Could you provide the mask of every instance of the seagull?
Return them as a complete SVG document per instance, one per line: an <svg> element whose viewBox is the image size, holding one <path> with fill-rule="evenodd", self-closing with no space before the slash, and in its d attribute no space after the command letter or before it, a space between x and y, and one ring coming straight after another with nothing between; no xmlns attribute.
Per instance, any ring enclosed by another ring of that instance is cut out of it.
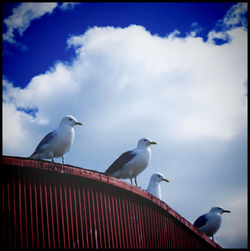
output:
<svg viewBox="0 0 250 251"><path fill-rule="evenodd" d="M217 232L220 226L221 222L221 217L222 213L230 213L230 211L229 210L225 210L219 207L213 207L209 212L201 216L196 219L193 225L197 227L200 231L206 234L207 236L212 237L212 240L215 240L214 239L213 235Z"/></svg>
<svg viewBox="0 0 250 251"><path fill-rule="evenodd" d="M148 186L147 191L148 192L152 194L160 199L161 199L161 191L160 182L163 181L168 182L169 184L169 180L165 179L165 178L161 173L157 172L155 173L151 176L150 181Z"/></svg>
<svg viewBox="0 0 250 251"><path fill-rule="evenodd" d="M82 125L82 123L76 120L77 119L70 115L66 115L61 121L59 127L55 130L47 134L41 141L36 148L34 152L29 158L34 159L52 159L52 163L53 162L55 157L56 158L61 157L62 159L62 164L64 164L64 154L69 151L70 148L74 140L74 131L73 127L76 125Z"/></svg>
<svg viewBox="0 0 250 251"><path fill-rule="evenodd" d="M129 178L132 185L133 185L132 178L135 178L135 184L137 187L137 182L136 177L146 168L149 163L151 159L151 150L149 146L152 144L157 144L157 143L148 138L143 138L138 141L137 148L134 149L130 151L128 151L122 154L119 158L114 161L111 165L105 172L106 175L112 176L121 179L125 179Z"/></svg>

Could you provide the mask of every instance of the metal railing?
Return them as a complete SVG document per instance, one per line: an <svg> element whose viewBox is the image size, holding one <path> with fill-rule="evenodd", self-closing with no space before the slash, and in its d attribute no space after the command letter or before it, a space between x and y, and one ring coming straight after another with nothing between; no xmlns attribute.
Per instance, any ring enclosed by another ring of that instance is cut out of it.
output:
<svg viewBox="0 0 250 251"><path fill-rule="evenodd" d="M102 173L67 165L45 161L38 161L18 157L2 156L1 183L1 232L1 246L7 248L141 248L222 248L197 229L162 201L143 190L115 178L108 177Z"/></svg>

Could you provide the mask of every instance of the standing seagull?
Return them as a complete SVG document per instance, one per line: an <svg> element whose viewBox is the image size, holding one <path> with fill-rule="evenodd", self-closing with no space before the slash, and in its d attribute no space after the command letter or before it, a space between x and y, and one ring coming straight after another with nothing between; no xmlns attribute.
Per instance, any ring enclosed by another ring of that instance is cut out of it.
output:
<svg viewBox="0 0 250 251"><path fill-rule="evenodd" d="M160 182L162 181L169 182L169 180L165 179L165 178L161 173L157 172L158 173L155 173L151 176L150 181L148 186L147 191L148 192L152 194L160 199L161 199L161 191Z"/></svg>
<svg viewBox="0 0 250 251"><path fill-rule="evenodd" d="M38 145L34 152L29 158L36 159L52 159L52 163L53 162L55 157L56 158L61 157L62 159L62 164L64 164L64 154L69 151L70 148L74 140L74 131L73 127L76 125L82 125L82 123L77 121L73 116L69 115L66 115L61 121L59 127L55 130L47 134L41 141Z"/></svg>
<svg viewBox="0 0 250 251"><path fill-rule="evenodd" d="M156 144L156 142L154 142L148 138L143 138L138 141L137 148L134 149L130 151L128 151L122 154L119 158L114 161L111 165L105 172L106 175L112 176L121 179L125 179L129 178L131 182L133 185L132 178L135 178L135 183L137 187L137 182L136 177L146 168L149 163L151 159L151 149L148 147L152 144Z"/></svg>
<svg viewBox="0 0 250 251"><path fill-rule="evenodd" d="M213 235L216 233L220 226L221 222L221 214L224 213L230 213L230 211L229 210L225 210L219 207L213 207L209 212L197 218L193 225L197 227L200 231L206 234L207 236L212 237L212 240L215 240L214 239Z"/></svg>

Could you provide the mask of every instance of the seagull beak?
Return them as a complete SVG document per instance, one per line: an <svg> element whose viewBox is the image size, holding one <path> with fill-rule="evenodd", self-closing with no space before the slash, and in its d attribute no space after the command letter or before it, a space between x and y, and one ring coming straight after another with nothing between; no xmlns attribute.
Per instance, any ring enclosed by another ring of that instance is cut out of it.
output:
<svg viewBox="0 0 250 251"><path fill-rule="evenodd" d="M223 210L223 213L231 213L231 211L227 210Z"/></svg>
<svg viewBox="0 0 250 251"><path fill-rule="evenodd" d="M169 180L165 179L162 180L169 183Z"/></svg>
<svg viewBox="0 0 250 251"><path fill-rule="evenodd" d="M154 141L150 142L150 144L157 144L157 142L152 142Z"/></svg>
<svg viewBox="0 0 250 251"><path fill-rule="evenodd" d="M74 123L77 125L84 125L82 123L77 121L77 122Z"/></svg>

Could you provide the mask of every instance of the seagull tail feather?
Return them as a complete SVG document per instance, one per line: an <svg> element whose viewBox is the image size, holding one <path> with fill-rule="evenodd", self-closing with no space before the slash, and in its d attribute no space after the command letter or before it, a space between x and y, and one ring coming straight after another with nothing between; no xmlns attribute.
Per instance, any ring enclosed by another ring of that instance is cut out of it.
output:
<svg viewBox="0 0 250 251"><path fill-rule="evenodd" d="M28 158L35 159L40 159L40 154L39 154L36 152L32 153Z"/></svg>
<svg viewBox="0 0 250 251"><path fill-rule="evenodd" d="M106 170L104 173L105 175L110 176L110 174L111 174L109 170Z"/></svg>

